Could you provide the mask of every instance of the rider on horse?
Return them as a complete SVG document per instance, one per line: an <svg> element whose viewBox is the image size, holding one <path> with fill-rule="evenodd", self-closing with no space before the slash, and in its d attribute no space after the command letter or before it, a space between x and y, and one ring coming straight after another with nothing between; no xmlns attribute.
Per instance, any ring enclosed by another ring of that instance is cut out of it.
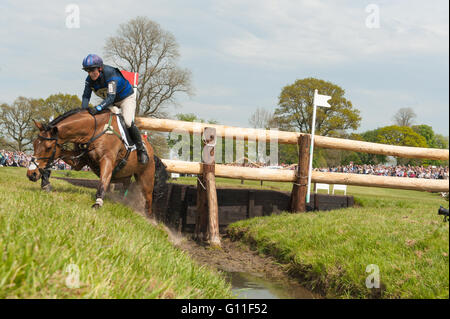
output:
<svg viewBox="0 0 450 319"><path fill-rule="evenodd" d="M135 144L138 154L138 159L140 163L144 164L148 163L149 159L148 155L142 141L141 135L134 121L136 105L136 96L132 86L123 76L119 69L104 64L101 58L94 54L90 54L82 61L83 68L88 74L86 79L84 91L82 99L82 108L87 108L90 113L94 115L100 112L110 106L114 105L121 108L124 121L131 138ZM98 96L105 100L94 108L88 107L92 91Z"/></svg>
<svg viewBox="0 0 450 319"><path fill-rule="evenodd" d="M82 61L83 69L89 74L86 79L84 91L82 99L82 108L87 110L94 116L108 107L112 105L119 106L122 110L122 114L130 136L136 146L138 154L138 161L143 164L147 164L149 160L147 152L143 144L140 132L134 122L136 103L136 96L132 86L123 76L121 72L116 68L104 64L101 58L94 54L90 54ZM42 171L41 188L47 191L51 190L50 182L49 180L51 171L48 168ZM89 102L92 91L98 96L105 100L94 108L89 108Z"/></svg>

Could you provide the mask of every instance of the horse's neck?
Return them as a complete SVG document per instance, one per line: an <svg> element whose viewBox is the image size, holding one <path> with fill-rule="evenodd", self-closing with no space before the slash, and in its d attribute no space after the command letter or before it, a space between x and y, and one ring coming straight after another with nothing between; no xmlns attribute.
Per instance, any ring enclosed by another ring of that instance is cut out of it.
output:
<svg viewBox="0 0 450 319"><path fill-rule="evenodd" d="M58 136L62 141L63 143L67 142L80 143L86 143L96 134L104 127L105 121L107 119L106 114L102 114L96 117L96 125L93 118L88 112L84 114L77 114L77 116L72 116L64 120L58 124ZM96 131L94 133L94 127L96 126Z"/></svg>

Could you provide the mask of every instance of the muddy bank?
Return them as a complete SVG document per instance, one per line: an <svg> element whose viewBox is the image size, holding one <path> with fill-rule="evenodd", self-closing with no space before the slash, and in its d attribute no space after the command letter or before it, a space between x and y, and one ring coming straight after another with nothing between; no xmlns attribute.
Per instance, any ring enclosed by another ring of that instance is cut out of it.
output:
<svg viewBox="0 0 450 319"><path fill-rule="evenodd" d="M269 256L262 256L241 242L232 241L226 234L221 237L222 247L219 249L210 247L200 242L192 240L188 234L184 234L182 238L178 238L174 240L174 244L179 248L186 252L195 260L199 263L215 269L225 274L232 283L238 277L251 277L252 282L262 281L276 287L277 290L286 290L281 294L281 298L302 298L313 299L322 298L320 295L313 293L301 286L298 280L289 276L284 266L277 263L275 259Z"/></svg>

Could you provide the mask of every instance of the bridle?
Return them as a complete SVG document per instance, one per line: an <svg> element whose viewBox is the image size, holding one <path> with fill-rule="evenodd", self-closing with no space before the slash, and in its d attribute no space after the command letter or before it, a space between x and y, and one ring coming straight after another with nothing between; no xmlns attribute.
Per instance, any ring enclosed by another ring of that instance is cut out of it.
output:
<svg viewBox="0 0 450 319"><path fill-rule="evenodd" d="M38 169L42 176L44 172L44 171L48 170L53 164L55 160L56 148L58 147L62 148L62 145L58 143L58 138L56 133L56 136L48 137L43 136L39 134L38 133L38 138L40 138L44 140L56 141L56 144L51 155L48 157L40 157L36 158L33 156L31 160L31 164L32 162ZM39 161L37 160L48 160L46 165L45 168L40 168L38 163L35 161Z"/></svg>

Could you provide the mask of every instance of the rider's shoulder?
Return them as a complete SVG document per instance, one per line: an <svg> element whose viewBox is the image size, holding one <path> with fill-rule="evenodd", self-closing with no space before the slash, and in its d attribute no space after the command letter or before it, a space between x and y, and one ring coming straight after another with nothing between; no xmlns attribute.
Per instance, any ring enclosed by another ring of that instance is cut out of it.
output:
<svg viewBox="0 0 450 319"><path fill-rule="evenodd" d="M104 65L103 68L103 72L106 80L107 79L111 77L117 76L118 70L118 69L108 65Z"/></svg>

